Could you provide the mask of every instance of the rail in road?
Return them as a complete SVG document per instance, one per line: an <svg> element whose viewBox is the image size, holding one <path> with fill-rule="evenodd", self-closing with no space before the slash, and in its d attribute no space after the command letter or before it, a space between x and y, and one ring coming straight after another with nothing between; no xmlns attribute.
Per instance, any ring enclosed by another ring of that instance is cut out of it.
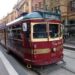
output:
<svg viewBox="0 0 75 75"><path fill-rule="evenodd" d="M71 75L75 75L75 71L74 71L70 69L66 66L67 62L65 60L65 64L62 60L60 63L50 65L41 67L38 68L39 67L35 68L37 67L34 67L31 69L26 68L25 66L25 68L29 73L30 71L30 74L27 75L31 75L32 75L31 72L31 71L34 72L36 73L34 74L33 75L54 75L58 74L59 75L62 73L60 73L61 71L64 73L68 73L65 75L69 75L67 74ZM19 74L9 61L1 51L0 52L0 68L2 65L2 67L0 70L0 74L1 75L14 75L12 74L17 75L22 75L20 74ZM67 58L73 60L71 59L75 60L73 56L70 56L65 53L64 54L64 58ZM72 54L71 55L75 52L71 51ZM1 72L2 69L3 70L3 74L2 74L2 70ZM68 51L67 49L66 51ZM63 72L64 70L65 72ZM59 73L56 73L57 72ZM64 75L65 74L63 74L63 75Z"/></svg>
<svg viewBox="0 0 75 75"><path fill-rule="evenodd" d="M57 69L61 69L64 70L66 72L70 73L70 75L75 75L75 72L67 68L65 65L62 64L52 64L52 65L45 66L41 68L34 68L34 70L37 73L37 75L51 75L51 74L49 74L49 71L51 73L51 71L53 71L54 70L55 71L55 70L57 71ZM55 69L51 69L51 68L55 68ZM59 72L59 75L60 75L60 72L58 71ZM56 75L55 73L54 75ZM64 75L63 73L62 75ZM53 75L53 74L52 74Z"/></svg>
<svg viewBox="0 0 75 75"><path fill-rule="evenodd" d="M62 61L56 64L48 65L48 66L44 66L43 68L39 69L36 68L37 71L40 72L40 75L51 75L51 71L54 71L55 70L57 71L59 68L65 71L65 73L67 72L67 74L62 74L62 75L75 75L75 67L74 66L75 66L75 51L69 50L66 49L64 50L64 61ZM59 74L58 75L60 75L60 71L58 71ZM56 75L56 74L52 74L52 75ZM67 59L69 59L68 61ZM55 68L57 68L55 69ZM48 73L48 72L50 72ZM53 67L54 67L54 68ZM53 68L53 69L52 69ZM63 72L64 73L64 72ZM50 74L49 74L50 73Z"/></svg>

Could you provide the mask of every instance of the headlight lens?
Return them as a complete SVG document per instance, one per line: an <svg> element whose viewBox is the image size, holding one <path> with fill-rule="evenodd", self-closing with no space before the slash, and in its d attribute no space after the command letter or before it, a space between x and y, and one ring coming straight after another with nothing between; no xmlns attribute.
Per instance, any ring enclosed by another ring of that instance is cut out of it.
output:
<svg viewBox="0 0 75 75"><path fill-rule="evenodd" d="M56 48L53 48L53 51L56 52Z"/></svg>

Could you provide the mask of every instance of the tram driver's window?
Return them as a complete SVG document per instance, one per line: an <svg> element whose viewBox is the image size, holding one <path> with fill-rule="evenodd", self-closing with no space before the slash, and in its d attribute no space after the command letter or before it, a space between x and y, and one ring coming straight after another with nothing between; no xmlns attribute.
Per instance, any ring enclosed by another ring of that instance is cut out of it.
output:
<svg viewBox="0 0 75 75"><path fill-rule="evenodd" d="M58 37L58 24L50 24L49 27L49 32L51 33L49 33L51 38L55 38Z"/></svg>
<svg viewBox="0 0 75 75"><path fill-rule="evenodd" d="M33 38L47 38L46 25L47 24L37 24L33 26Z"/></svg>

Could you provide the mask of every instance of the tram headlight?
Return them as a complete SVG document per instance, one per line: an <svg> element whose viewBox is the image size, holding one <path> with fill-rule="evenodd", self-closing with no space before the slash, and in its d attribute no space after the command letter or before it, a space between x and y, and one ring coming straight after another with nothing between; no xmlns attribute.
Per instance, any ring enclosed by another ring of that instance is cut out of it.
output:
<svg viewBox="0 0 75 75"><path fill-rule="evenodd" d="M56 52L56 48L53 48L53 51Z"/></svg>

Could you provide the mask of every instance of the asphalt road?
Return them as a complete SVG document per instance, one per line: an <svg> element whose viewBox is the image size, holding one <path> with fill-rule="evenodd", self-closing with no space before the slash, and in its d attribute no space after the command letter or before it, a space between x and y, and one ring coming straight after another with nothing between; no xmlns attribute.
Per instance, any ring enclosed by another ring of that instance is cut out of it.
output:
<svg viewBox="0 0 75 75"><path fill-rule="evenodd" d="M18 59L15 55L11 54L7 54L6 52L7 50L1 46L0 45L0 49L1 51L10 63L18 74L19 75L37 75L35 72L28 70L24 64L22 63L21 63L20 59ZM13 75L15 75L14 73ZM1 73L0 72L0 74L1 74Z"/></svg>
<svg viewBox="0 0 75 75"><path fill-rule="evenodd" d="M42 69L39 68L37 69L39 71L41 75L75 75L75 51L69 50L68 49L64 49L64 61L65 61L65 63L61 61L61 62L58 63L57 64L48 65L48 66L46 66L43 68ZM27 69L26 66L23 63L21 63L21 61L19 61L19 59L18 59L13 54L9 55L6 53L6 49L3 48L2 46L0 46L0 49L7 59L8 59L8 60L19 75L38 75L34 72ZM35 68L36 69L36 68ZM14 75L14 74L13 75Z"/></svg>

